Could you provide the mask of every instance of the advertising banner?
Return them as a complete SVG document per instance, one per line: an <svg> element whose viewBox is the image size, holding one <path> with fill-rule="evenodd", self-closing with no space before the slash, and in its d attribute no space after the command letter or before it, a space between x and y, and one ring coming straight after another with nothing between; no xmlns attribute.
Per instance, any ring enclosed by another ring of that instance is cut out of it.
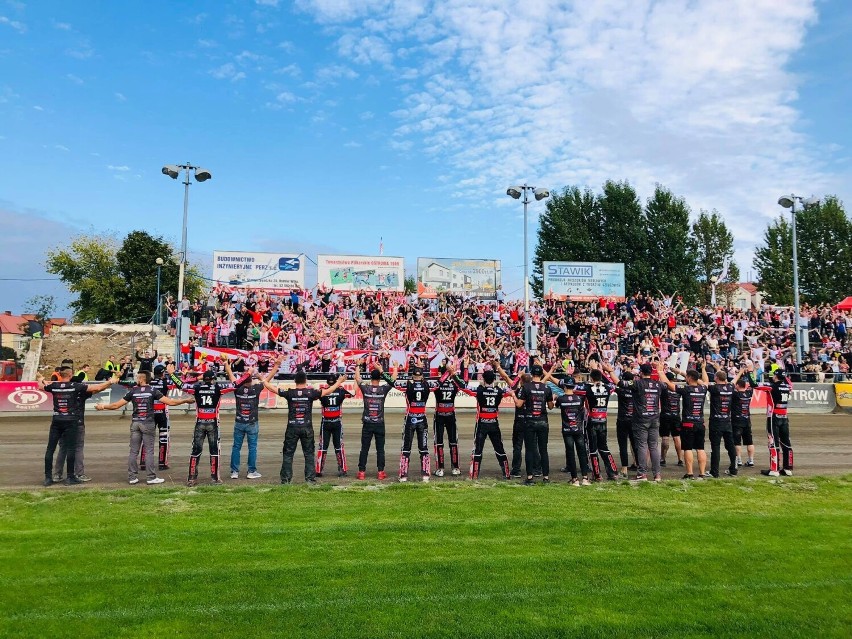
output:
<svg viewBox="0 0 852 639"><path fill-rule="evenodd" d="M52 395L47 392L39 390L37 382L31 381L14 381L12 382L0 382L0 412L16 412L20 413L33 412L52 412L53 408ZM86 408L92 408L97 403L114 401L121 398L126 393L127 387L115 385L110 389L97 393L86 401ZM92 381L90 385L96 384Z"/></svg>
<svg viewBox="0 0 852 639"><path fill-rule="evenodd" d="M546 298L559 299L570 299L576 301L594 301L601 297L621 301L625 300L625 279L623 263L569 262L544 261L543 266L543 293Z"/></svg>
<svg viewBox="0 0 852 639"><path fill-rule="evenodd" d="M790 410L795 413L795 411L828 413L833 411L836 405L835 389L833 384L826 384L794 382L791 392L788 405ZM756 388L751 404L752 418L764 416L767 406L769 391L767 387Z"/></svg>
<svg viewBox="0 0 852 639"><path fill-rule="evenodd" d="M477 259L429 258L421 257L417 261L418 297L428 299L434 298L440 293L447 292L459 294L466 294L481 299L496 299L496 292L501 283L501 260Z"/></svg>
<svg viewBox="0 0 852 639"><path fill-rule="evenodd" d="M376 256L319 255L317 261L317 277L318 285L333 288L338 291L387 291L402 292L404 288L404 259L400 257Z"/></svg>
<svg viewBox="0 0 852 639"><path fill-rule="evenodd" d="M258 252L224 251L218 250L213 252L213 266L212 279L218 283L234 287L244 287L282 292L287 292L294 289L303 289L305 281L305 258L299 255L278 253Z"/></svg>
<svg viewBox="0 0 852 639"><path fill-rule="evenodd" d="M836 396L836 405L844 411L852 413L852 382L841 382L834 385Z"/></svg>

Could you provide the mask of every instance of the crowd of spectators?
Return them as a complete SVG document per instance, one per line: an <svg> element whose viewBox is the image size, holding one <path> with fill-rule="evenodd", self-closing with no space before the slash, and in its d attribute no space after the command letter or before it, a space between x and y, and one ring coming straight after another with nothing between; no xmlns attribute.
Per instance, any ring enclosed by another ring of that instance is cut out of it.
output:
<svg viewBox="0 0 852 639"><path fill-rule="evenodd" d="M196 347L226 347L250 351L284 351L292 354L296 365L309 371L345 370L345 351L370 351L387 366L393 352L450 360L472 378L497 357L506 371L518 372L528 367L530 354L524 348L524 302L505 300L502 291L497 300L481 301L461 295L440 294L436 300L398 293L340 293L330 289L316 288L278 296L263 291L216 286L205 299L170 304L170 329L173 333L178 315L190 318L192 339L182 349L189 362ZM832 381L851 378L852 355L848 331L851 317L828 306L803 306L799 326L806 327L809 342L801 366L795 362L793 310L768 306L757 309L739 310L688 305L673 295L638 292L622 302L601 298L594 302L534 301L530 304L530 322L536 352L547 365L556 365L569 374L584 374L591 359L610 363L618 373L638 367L639 363L688 354L690 363L702 358L710 375L722 368L733 378L741 366L754 371L759 379L775 368L785 369L794 381Z"/></svg>

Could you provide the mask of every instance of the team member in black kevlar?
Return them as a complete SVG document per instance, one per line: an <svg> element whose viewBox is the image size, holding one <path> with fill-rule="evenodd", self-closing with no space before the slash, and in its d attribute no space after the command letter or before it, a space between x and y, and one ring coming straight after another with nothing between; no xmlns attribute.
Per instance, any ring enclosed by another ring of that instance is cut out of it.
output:
<svg viewBox="0 0 852 639"><path fill-rule="evenodd" d="M591 470L596 481L602 481L602 475L599 461L603 461L607 479L612 481L616 479L618 471L614 458L609 450L607 440L607 418L608 404L610 396L615 389L615 384L609 379L605 379L598 363L594 360L590 360L590 383L577 384L573 392L585 397L587 418L586 427L586 432ZM614 375L612 368L607 365L603 364L610 375Z"/></svg>
<svg viewBox="0 0 852 639"><path fill-rule="evenodd" d="M317 451L316 466L316 477L322 477L326 460L329 443L333 442L338 468L338 477L345 477L348 473L343 437L342 412L342 406L345 399L354 396L344 388L339 386L332 392L320 398L321 410L320 445ZM326 379L327 389L337 385L338 377L331 373Z"/></svg>
<svg viewBox="0 0 852 639"><path fill-rule="evenodd" d="M478 479L480 471L485 441L490 439L504 478L510 479L510 471L507 456L503 445L499 422L499 405L503 398L514 394L511 389L501 389L495 386L496 374L494 370L485 370L482 374L482 382L475 391L465 387L460 391L477 399L477 414L474 431L474 443L471 455L469 475L471 479Z"/></svg>
<svg viewBox="0 0 852 639"><path fill-rule="evenodd" d="M404 381L397 381L393 375L395 387L404 393L406 401L406 411L403 430L403 439L400 457L399 481L404 482L408 480L409 464L412 442L416 435L421 464L421 476L423 482L428 482L431 474L431 463L428 442L428 422L426 418L426 405L432 391L436 385L424 379L422 369L416 365L411 367L411 379Z"/></svg>
<svg viewBox="0 0 852 639"><path fill-rule="evenodd" d="M792 391L792 384L783 371L779 369L775 371L774 378L768 383L762 384L758 387L769 393L767 405L767 420L766 425L770 459L770 469L760 471L767 476L793 476L793 451L790 439L788 412L790 395Z"/></svg>
<svg viewBox="0 0 852 639"><path fill-rule="evenodd" d="M192 450L190 459L187 486L194 487L198 482L198 468L205 438L207 439L210 458L211 479L214 484L221 484L220 471L220 446L219 409L222 395L235 391L236 385L231 382L224 383L216 381L214 370L208 369L202 374L202 381L191 384L182 382L176 375L172 374L172 380L182 391L195 396L196 410L196 421L194 429ZM221 358L224 362L228 362L228 356L222 353ZM245 379L240 379L238 383L242 383Z"/></svg>
<svg viewBox="0 0 852 639"><path fill-rule="evenodd" d="M434 433L434 448L436 460L436 468L435 475L439 477L444 476L445 466L444 441L444 433L446 432L449 445L451 470L452 475L456 476L460 475L458 443L458 432L455 408L455 399L460 388L464 386L464 382L456 375L455 368L451 365L442 366L438 369L441 376L439 382L433 389L436 399L436 404L433 429Z"/></svg>

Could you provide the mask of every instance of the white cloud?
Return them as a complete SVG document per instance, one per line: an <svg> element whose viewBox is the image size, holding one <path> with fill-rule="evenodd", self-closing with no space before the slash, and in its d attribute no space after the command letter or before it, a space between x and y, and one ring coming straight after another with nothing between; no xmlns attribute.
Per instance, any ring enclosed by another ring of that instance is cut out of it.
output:
<svg viewBox="0 0 852 639"><path fill-rule="evenodd" d="M79 77L71 73L67 73L65 77L70 81L75 84L79 85L83 85L84 81Z"/></svg>
<svg viewBox="0 0 852 639"><path fill-rule="evenodd" d="M361 143L354 141L349 141L342 145L346 148L359 148L363 145Z"/></svg>
<svg viewBox="0 0 852 639"><path fill-rule="evenodd" d="M275 70L274 73L280 75L287 75L293 77L299 76L301 73L301 69L298 64L293 63L282 67Z"/></svg>
<svg viewBox="0 0 852 639"><path fill-rule="evenodd" d="M219 45L217 45L216 41L207 39L198 39L197 42L198 46L205 48L214 48Z"/></svg>
<svg viewBox="0 0 852 639"><path fill-rule="evenodd" d="M26 33L27 29L26 25L22 22L10 19L5 16L0 16L0 25L6 25L17 31L21 34Z"/></svg>
<svg viewBox="0 0 852 639"><path fill-rule="evenodd" d="M332 64L319 68L316 73L316 78L318 82L327 83L332 83L338 79L347 79L351 80L359 77L359 74L348 66L336 64Z"/></svg>
<svg viewBox="0 0 852 639"><path fill-rule="evenodd" d="M89 41L84 39L79 42L77 46L66 49L65 54L76 59L85 60L91 58L94 54L94 50Z"/></svg>
<svg viewBox="0 0 852 639"><path fill-rule="evenodd" d="M130 167L126 165L121 165L117 166L113 165L107 165L107 169L113 171L123 172L127 172L130 171Z"/></svg>
<svg viewBox="0 0 852 639"><path fill-rule="evenodd" d="M492 198L506 207L505 184L526 178L551 187L579 183L598 188L608 178L627 179L647 198L658 181L683 196L695 208L719 208L738 240L756 242L764 227L755 218L777 216L776 193L793 188L809 193L837 191L841 181L825 169L824 159L809 151L795 97L799 79L788 69L791 58L801 49L807 29L816 21L816 0L744 0L722 3L712 0L571 0L447 0L437 3L409 0L297 0L296 6L338 34L337 46L341 61L381 67L398 65L393 74L383 73L383 79L395 82L405 97L394 114L399 122L389 146L404 152L417 146L447 167L453 178L446 187L473 199Z"/></svg>
<svg viewBox="0 0 852 639"><path fill-rule="evenodd" d="M38 105L34 105L33 108L35 110L42 112L45 110L42 106Z"/></svg>
<svg viewBox="0 0 852 639"><path fill-rule="evenodd" d="M70 150L69 148L65 146L60 144L53 145L55 149L65 152L69 152Z"/></svg>
<svg viewBox="0 0 852 639"><path fill-rule="evenodd" d="M279 0L255 0L255 1L257 5L273 7L277 7L279 3Z"/></svg>
<svg viewBox="0 0 852 639"><path fill-rule="evenodd" d="M114 96L119 102L123 102L127 101L127 97L122 93L120 92L116 92L115 91Z"/></svg>
<svg viewBox="0 0 852 639"><path fill-rule="evenodd" d="M261 56L248 50L244 50L234 58L239 64L246 64L252 62L256 62L260 60Z"/></svg>
<svg viewBox="0 0 852 639"><path fill-rule="evenodd" d="M247 77L245 73L237 70L236 65L232 63L226 63L209 72L211 76L217 79L229 80L233 82L241 80Z"/></svg>
<svg viewBox="0 0 852 639"><path fill-rule="evenodd" d="M58 23L54 23L54 27L59 30L69 31L72 30L72 25L68 23L62 22L56 22Z"/></svg>
<svg viewBox="0 0 852 639"><path fill-rule="evenodd" d="M364 121L368 121L374 119L375 115L372 111L366 111L364 112L363 112L359 115L360 119Z"/></svg>

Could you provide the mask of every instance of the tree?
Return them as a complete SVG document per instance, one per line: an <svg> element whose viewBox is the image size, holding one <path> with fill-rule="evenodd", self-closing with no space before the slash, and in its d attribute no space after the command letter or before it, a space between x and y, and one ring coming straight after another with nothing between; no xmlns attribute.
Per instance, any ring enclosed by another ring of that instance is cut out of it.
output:
<svg viewBox="0 0 852 639"><path fill-rule="evenodd" d="M826 196L820 203L806 208L802 211L797 212L797 232L800 290L801 301L813 304L836 303L850 293L849 276L849 269L852 264L852 221L848 218L841 202L834 196ZM791 269L787 269L788 276Z"/></svg>
<svg viewBox="0 0 852 639"><path fill-rule="evenodd" d="M697 267L697 248L695 239L690 233L690 209L683 198L676 197L671 191L658 184L652 197L648 199L645 208L646 229L648 246L648 255L649 289L653 292L661 291L666 295L672 295L677 291L689 302L696 301L698 290L696 279Z"/></svg>
<svg viewBox="0 0 852 639"><path fill-rule="evenodd" d="M600 216L597 198L589 188L582 190L577 186L564 187L562 194L556 194L547 200L545 212L540 216L537 235L538 239L533 258L533 272L530 283L534 297L540 297L547 293L543 288L543 274L542 265L544 261L601 261L600 245L594 239L600 235Z"/></svg>
<svg viewBox="0 0 852 639"><path fill-rule="evenodd" d="M625 287L628 295L641 290L650 290L654 284L649 270L648 239L646 221L641 203L634 188L626 181L616 182L609 180L604 185L602 196L598 197L599 233L592 238L599 246L600 261L620 263L625 264Z"/></svg>
<svg viewBox="0 0 852 639"><path fill-rule="evenodd" d="M705 303L709 302L711 291L711 277L720 277L725 262L729 261L728 272L725 282L733 283L739 281L739 270L737 265L733 260L733 236L722 218L715 209L709 213L702 210L692 228L692 235L697 251L697 266L698 276L703 282L701 296ZM719 292L717 287L717 298Z"/></svg>
<svg viewBox="0 0 852 639"><path fill-rule="evenodd" d="M112 235L82 235L73 239L69 246L48 251L46 265L48 272L58 275L72 293L78 296L70 305L74 312L75 322L147 322L156 309L156 257L162 257L165 263L162 269L161 291L176 293L178 281L178 266L173 258L174 248L160 237L155 237L143 231L133 231L126 236L120 245ZM186 274L185 290L190 298L197 297L205 286L197 268L189 267Z"/></svg>
<svg viewBox="0 0 852 639"><path fill-rule="evenodd" d="M81 235L71 240L69 247L47 251L46 271L58 275L71 293L76 293L78 297L69 304L74 312L74 320L80 322L104 322L115 321L124 315L121 310L122 282L115 259L117 243L114 237L107 235L97 235L91 236Z"/></svg>
<svg viewBox="0 0 852 639"><path fill-rule="evenodd" d="M404 293L408 296L417 292L417 282L414 276L409 275L404 278Z"/></svg>
<svg viewBox="0 0 852 639"><path fill-rule="evenodd" d="M41 334L45 333L44 326L52 318L56 307L55 298L50 295L37 295L26 301L25 311L34 315L38 323L41 327Z"/></svg>
<svg viewBox="0 0 852 639"><path fill-rule="evenodd" d="M0 346L0 360L13 360L17 361L19 358L18 354L13 348L5 346Z"/></svg>
<svg viewBox="0 0 852 639"><path fill-rule="evenodd" d="M779 305L793 305L792 268L792 227L785 217L781 216L769 224L764 232L763 243L756 248L753 264L758 277L758 287L767 302Z"/></svg>

